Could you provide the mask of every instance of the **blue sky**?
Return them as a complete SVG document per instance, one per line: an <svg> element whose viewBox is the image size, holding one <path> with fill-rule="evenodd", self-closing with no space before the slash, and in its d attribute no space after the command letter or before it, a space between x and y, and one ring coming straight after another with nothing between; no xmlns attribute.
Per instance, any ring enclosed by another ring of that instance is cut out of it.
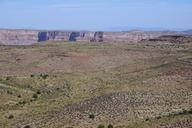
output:
<svg viewBox="0 0 192 128"><path fill-rule="evenodd" d="M85 30L106 30L114 28L151 28L179 29L192 29L192 0L0 0L0 28L19 28L42 29L50 29Z"/></svg>

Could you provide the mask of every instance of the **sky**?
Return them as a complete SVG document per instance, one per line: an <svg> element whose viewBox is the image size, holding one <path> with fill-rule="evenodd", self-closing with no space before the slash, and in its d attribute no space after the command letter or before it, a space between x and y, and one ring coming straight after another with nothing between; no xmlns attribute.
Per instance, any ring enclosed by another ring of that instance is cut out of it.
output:
<svg viewBox="0 0 192 128"><path fill-rule="evenodd" d="M171 30L192 29L192 0L0 0L0 28L37 29L71 30L102 30L125 29L143 28L150 29L167 29Z"/></svg>

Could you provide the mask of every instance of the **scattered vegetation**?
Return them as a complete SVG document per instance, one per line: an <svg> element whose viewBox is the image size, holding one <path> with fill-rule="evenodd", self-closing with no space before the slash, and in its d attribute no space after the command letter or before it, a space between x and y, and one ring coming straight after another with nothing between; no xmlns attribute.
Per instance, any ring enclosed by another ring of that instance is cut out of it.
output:
<svg viewBox="0 0 192 128"><path fill-rule="evenodd" d="M46 79L50 76L47 74L40 74L40 76L42 79Z"/></svg>
<svg viewBox="0 0 192 128"><path fill-rule="evenodd" d="M114 127L112 124L106 125L97 125L104 123L102 119L104 119L108 122L114 123L118 128L125 128L117 126L123 122L131 123L130 120L136 121L135 127L149 128L148 125L155 124L161 122L169 123L171 119L177 120L185 118L191 120L192 112L190 103L191 95L190 85L191 71L191 46L185 46L186 48L181 50L174 46L167 44L120 44L116 45L110 44L72 44L63 43L57 43L43 44L35 46L25 46L25 50L26 54L17 54L24 48L19 46L6 47L2 46L0 48L1 55L0 60L12 59L9 54L16 56L16 58L25 58L25 61L19 61L17 66L13 66L14 62L4 64L5 62L1 63L0 70L0 92L0 123L6 126L21 124L34 124L35 127L41 127L44 125L51 127L64 127L68 126L79 127L83 127L86 123L87 127L110 128ZM160 113L169 113L170 109L181 110L184 105L186 110L179 112L171 113L166 116L159 116ZM14 113L15 119L7 121L2 113ZM132 110L145 120L141 120L136 116L132 115ZM37 61L27 59L34 58L35 54ZM77 113L81 115L74 117L73 113ZM63 56L63 53L67 53L68 57ZM13 71L6 70L12 67ZM30 125L26 125L25 128L30 128ZM180 104L182 100L186 101ZM130 116L126 114L130 112ZM94 113L102 113L97 115ZM141 121L143 124L137 123ZM30 65L25 63L26 62L30 63ZM84 118L84 113L87 113Z"/></svg>
<svg viewBox="0 0 192 128"><path fill-rule="evenodd" d="M25 101L19 101L17 105L24 105L28 102Z"/></svg>

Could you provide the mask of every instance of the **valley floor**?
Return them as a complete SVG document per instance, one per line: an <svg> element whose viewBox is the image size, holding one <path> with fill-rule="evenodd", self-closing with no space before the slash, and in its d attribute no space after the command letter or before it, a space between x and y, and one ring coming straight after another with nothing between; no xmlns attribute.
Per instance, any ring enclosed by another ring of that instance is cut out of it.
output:
<svg viewBox="0 0 192 128"><path fill-rule="evenodd" d="M172 128L192 128L192 43L181 44L150 42L130 44L103 44L79 43L48 42L29 46L0 46L0 128L105 128Z"/></svg>

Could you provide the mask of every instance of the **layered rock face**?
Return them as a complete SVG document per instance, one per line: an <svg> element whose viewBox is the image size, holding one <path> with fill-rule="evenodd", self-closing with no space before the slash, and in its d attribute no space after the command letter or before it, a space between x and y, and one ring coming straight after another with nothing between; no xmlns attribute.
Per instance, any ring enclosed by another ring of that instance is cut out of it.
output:
<svg viewBox="0 0 192 128"><path fill-rule="evenodd" d="M161 32L155 31L157 32L151 32L135 31L131 31L129 32L114 32L104 33L103 37L103 41L106 42L139 42L143 40L155 39L162 36L168 36L181 35L181 36L185 35L185 33L177 32L168 32L170 31Z"/></svg>
<svg viewBox="0 0 192 128"><path fill-rule="evenodd" d="M72 37L70 37L72 34L72 32L66 32L52 31L49 31L45 32L39 32L38 35L38 42L50 40L61 41L59 40L67 41Z"/></svg>
<svg viewBox="0 0 192 128"><path fill-rule="evenodd" d="M38 42L50 40L61 41L76 41L101 42L138 42L145 39L151 39L159 37L163 35L173 35L178 33L171 32L173 33L167 32L145 32L139 31L121 32L71 32L53 31L50 31L46 32L40 32L38 36L39 38Z"/></svg>
<svg viewBox="0 0 192 128"><path fill-rule="evenodd" d="M11 45L28 45L39 42L46 41L65 41L94 42L138 42L142 40L145 40L157 38L164 35L177 35L182 33L172 32L146 32L140 31L120 32L97 32L77 31L50 31L30 30L7 30L3 29L5 30L0 30L0 44Z"/></svg>
<svg viewBox="0 0 192 128"><path fill-rule="evenodd" d="M86 41L93 42L102 42L103 40L103 32L75 32L59 31L48 31L46 32L39 32L38 37L38 42L51 40L56 41L84 41L88 42Z"/></svg>
<svg viewBox="0 0 192 128"><path fill-rule="evenodd" d="M0 30L0 44L13 45L29 45L34 43L37 42L38 38L38 36L37 36L39 32L40 31L32 30Z"/></svg>
<svg viewBox="0 0 192 128"><path fill-rule="evenodd" d="M148 39L152 38L157 37L160 35L156 33L145 32L137 31L132 31L130 32L112 32L104 33L103 38L104 42L138 42L142 40L143 39Z"/></svg>

